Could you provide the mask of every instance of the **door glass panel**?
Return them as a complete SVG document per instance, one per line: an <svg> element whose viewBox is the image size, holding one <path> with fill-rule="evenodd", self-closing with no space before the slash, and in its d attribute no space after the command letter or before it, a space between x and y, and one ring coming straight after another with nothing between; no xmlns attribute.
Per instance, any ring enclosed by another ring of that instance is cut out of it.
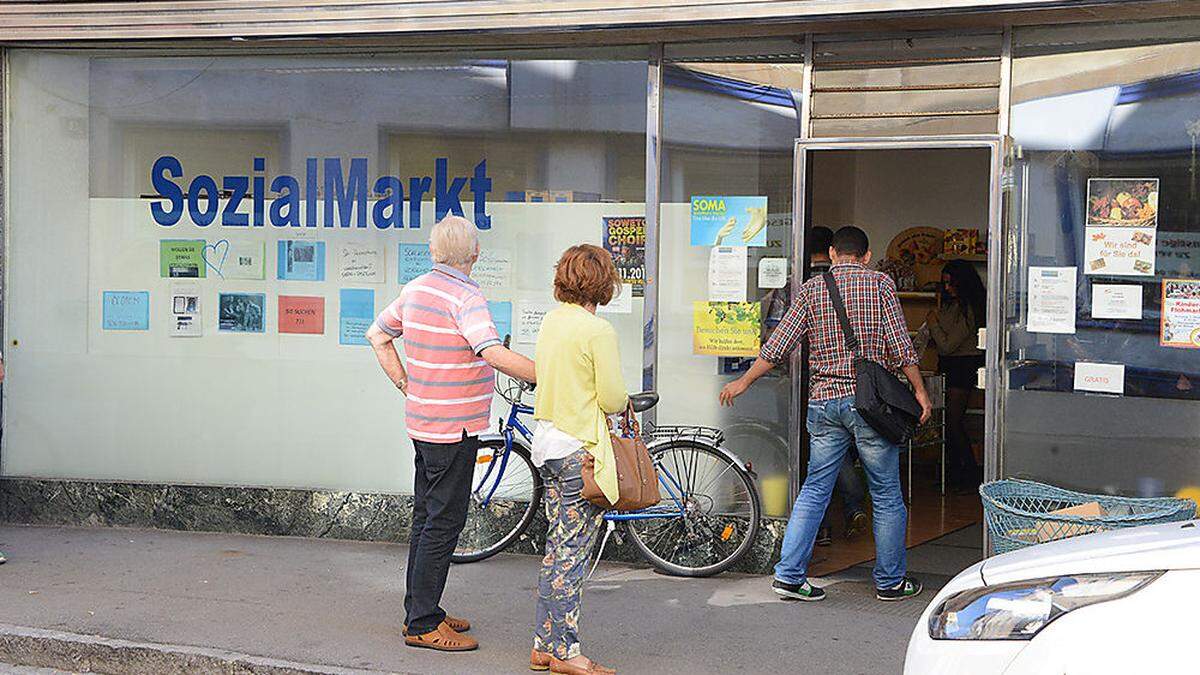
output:
<svg viewBox="0 0 1200 675"><path fill-rule="evenodd" d="M752 464L759 477L765 515L785 516L789 510L788 477L796 468L789 463L790 372L784 366L761 380L730 409L718 406L719 390L745 370L757 354L757 345L786 308L787 291L760 286L757 274L760 259L790 259L792 242L793 146L799 131L799 93L802 69L798 61L723 59L669 63L664 77L661 248L658 327L659 391L658 422L665 424L704 424L724 429L729 449ZM764 228L747 248L745 262L735 261L724 295L710 293L708 270L718 231L692 237L692 197L755 197L758 202L729 203L728 217L737 217L736 229L722 239L723 246L744 247L742 235L757 217ZM708 313L708 300L726 296L745 303L716 306L701 322L735 315L735 311L757 316L758 331L748 328L749 349L732 351L696 342L697 312ZM766 210L754 215L745 211L747 207Z"/></svg>

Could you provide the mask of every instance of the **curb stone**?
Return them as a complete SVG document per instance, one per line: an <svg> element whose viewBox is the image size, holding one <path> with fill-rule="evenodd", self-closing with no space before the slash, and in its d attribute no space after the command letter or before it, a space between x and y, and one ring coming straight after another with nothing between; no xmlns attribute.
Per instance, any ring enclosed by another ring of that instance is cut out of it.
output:
<svg viewBox="0 0 1200 675"><path fill-rule="evenodd" d="M0 664L19 665L79 672L163 675L206 673L225 675L354 675L377 674L383 671L361 670L292 662L211 648L139 642L18 626L0 623Z"/></svg>

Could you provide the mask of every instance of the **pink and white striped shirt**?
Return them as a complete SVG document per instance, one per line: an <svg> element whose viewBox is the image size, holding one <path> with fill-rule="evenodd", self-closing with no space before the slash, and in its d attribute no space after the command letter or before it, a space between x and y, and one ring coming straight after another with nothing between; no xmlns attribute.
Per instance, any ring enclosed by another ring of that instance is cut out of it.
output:
<svg viewBox="0 0 1200 675"><path fill-rule="evenodd" d="M494 382L494 371L480 356L487 347L502 344L492 320L487 302L478 285L466 275L452 267L437 264L432 271L406 283L399 296L375 320L379 329L393 337L403 337L405 364L408 376L406 411L408 433L412 439L434 443L453 443L462 439L464 432L471 437L487 430Z"/></svg>

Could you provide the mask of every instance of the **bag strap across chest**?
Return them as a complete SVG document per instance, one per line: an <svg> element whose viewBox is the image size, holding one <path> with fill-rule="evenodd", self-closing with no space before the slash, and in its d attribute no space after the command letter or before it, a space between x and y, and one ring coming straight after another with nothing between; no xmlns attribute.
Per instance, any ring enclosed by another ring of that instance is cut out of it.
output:
<svg viewBox="0 0 1200 675"><path fill-rule="evenodd" d="M848 317L841 294L837 287L835 277L831 271L823 273L822 278L826 286L843 334L847 347L854 355L858 355L859 342Z"/></svg>

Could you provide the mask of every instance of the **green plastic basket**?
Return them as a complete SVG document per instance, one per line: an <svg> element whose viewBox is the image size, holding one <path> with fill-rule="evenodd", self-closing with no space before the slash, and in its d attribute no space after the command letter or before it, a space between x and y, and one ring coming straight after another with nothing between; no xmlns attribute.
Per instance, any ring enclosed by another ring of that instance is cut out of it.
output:
<svg viewBox="0 0 1200 675"><path fill-rule="evenodd" d="M984 509L984 514L994 553L998 554L1041 543L1106 530L1189 520L1195 517L1197 505L1193 500L1167 497L1153 498L1135 498L1081 493L1028 480L1007 479L983 484L979 489ZM1094 502L1100 505L1105 514L1097 516L1064 515L1051 512Z"/></svg>

